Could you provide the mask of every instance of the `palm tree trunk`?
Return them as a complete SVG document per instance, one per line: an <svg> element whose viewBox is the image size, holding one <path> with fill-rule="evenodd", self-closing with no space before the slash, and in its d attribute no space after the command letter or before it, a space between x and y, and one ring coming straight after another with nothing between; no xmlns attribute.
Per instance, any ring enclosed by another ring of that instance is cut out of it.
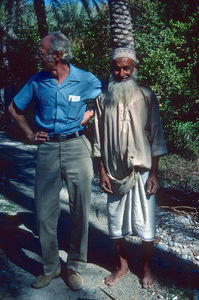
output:
<svg viewBox="0 0 199 300"><path fill-rule="evenodd" d="M88 2L87 0L81 0L83 5L84 5L86 11L90 20L92 20L91 13Z"/></svg>
<svg viewBox="0 0 199 300"><path fill-rule="evenodd" d="M36 17L37 15L38 28L41 39L42 38L48 34L48 27L46 19L45 5L45 1L43 0L34 0L34 6Z"/></svg>
<svg viewBox="0 0 199 300"><path fill-rule="evenodd" d="M130 13L128 0L108 0L109 9L110 13L110 19L111 39L112 47L113 49L121 47L126 47L134 49L133 29L131 16Z"/></svg>

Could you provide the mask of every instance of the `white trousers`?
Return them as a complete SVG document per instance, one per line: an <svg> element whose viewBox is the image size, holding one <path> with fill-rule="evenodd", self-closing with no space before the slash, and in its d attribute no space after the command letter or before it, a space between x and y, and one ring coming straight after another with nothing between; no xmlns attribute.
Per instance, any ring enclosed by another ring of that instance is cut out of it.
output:
<svg viewBox="0 0 199 300"><path fill-rule="evenodd" d="M107 201L108 221L108 225L110 238L116 239L124 237L133 233L137 234L142 240L147 241L153 241L155 238L155 231L156 227L155 220L155 195L147 196L145 190L145 185L149 175L149 171L141 171L139 178L135 185L126 195L119 199L116 195L109 194Z"/></svg>

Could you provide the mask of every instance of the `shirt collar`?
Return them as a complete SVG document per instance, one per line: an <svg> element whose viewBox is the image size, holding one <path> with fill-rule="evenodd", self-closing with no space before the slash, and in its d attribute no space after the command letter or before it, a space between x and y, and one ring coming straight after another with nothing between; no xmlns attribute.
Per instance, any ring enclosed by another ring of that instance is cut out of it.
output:
<svg viewBox="0 0 199 300"><path fill-rule="evenodd" d="M72 81L70 82L76 81L80 82L79 76L78 75L77 68L76 68L71 64L69 62L69 69L70 67L69 73L65 80Z"/></svg>
<svg viewBox="0 0 199 300"><path fill-rule="evenodd" d="M64 82L80 82L80 80L78 74L76 66L75 68L70 62L69 65L69 73L67 77L65 78ZM42 81L51 81L53 79L54 81L54 79L50 73L51 72L45 71L41 71Z"/></svg>

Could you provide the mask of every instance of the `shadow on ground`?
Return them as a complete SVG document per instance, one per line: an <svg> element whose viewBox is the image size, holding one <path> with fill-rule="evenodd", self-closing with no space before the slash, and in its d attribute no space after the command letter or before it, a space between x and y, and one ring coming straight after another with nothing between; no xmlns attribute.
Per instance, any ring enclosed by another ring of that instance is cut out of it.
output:
<svg viewBox="0 0 199 300"><path fill-rule="evenodd" d="M14 216L10 216L5 214L0 214L0 248L4 250L4 251L11 261L21 268L36 276L43 272L42 264L25 253L24 250L25 249L41 257L41 253L39 240L36 234L35 217L35 213L21 212ZM199 271L194 264L188 263L170 252L162 251L164 250L155 249L153 257L153 271L156 276L164 284L175 284L180 288L198 288L199 276ZM116 267L116 254L113 245L108 236L93 226L90 226L89 235L89 241L88 262L92 263L111 271ZM142 262L143 252L140 244L136 244L132 242L128 241L127 246L128 259L130 266L132 272L141 278ZM60 216L58 230L59 249L67 252L68 248L72 223L69 215L64 212L62 212ZM65 264L62 260L63 280L65 277ZM31 231L28 231L19 227L19 225L23 225Z"/></svg>
<svg viewBox="0 0 199 300"><path fill-rule="evenodd" d="M18 148L16 146L0 145L0 193L13 202L33 211L34 211L33 191L34 183L34 178L36 157L36 153L34 148L29 151Z"/></svg>
<svg viewBox="0 0 199 300"><path fill-rule="evenodd" d="M6 145L1 145L0 152L0 157L1 161L0 168L0 176L1 180L0 189L0 193L10 200L29 210L29 212L20 212L14 216L3 214L0 215L0 246L5 252L8 257L18 266L36 276L42 272L42 263L28 256L24 251L25 249L41 257L41 251L36 229L33 196L32 192L34 183L35 151L31 150L29 151ZM168 285L172 282L181 288L198 288L199 278L199 271L196 265L187 262L171 253L156 249L155 248L153 262L153 270L155 275L162 281L164 285ZM88 262L95 264L111 271L116 267L116 255L113 244L108 235L98 229L92 223L89 230ZM58 227L58 231L59 249L67 252L72 224L69 214L62 210L60 217ZM133 272L141 279L142 261L142 250L141 245L128 241L127 244L128 258L132 272ZM65 275L65 264L62 260L63 271L62 276L64 280ZM29 231L20 227L18 225L24 225Z"/></svg>

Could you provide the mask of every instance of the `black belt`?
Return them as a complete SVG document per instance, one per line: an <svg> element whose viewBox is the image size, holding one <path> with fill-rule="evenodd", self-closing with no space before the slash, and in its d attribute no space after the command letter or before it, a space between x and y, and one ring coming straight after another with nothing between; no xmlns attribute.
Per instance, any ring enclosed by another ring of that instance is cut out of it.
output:
<svg viewBox="0 0 199 300"><path fill-rule="evenodd" d="M60 134L47 136L47 142L61 142L75 138L76 138L83 135L83 129L82 131L78 131L70 134Z"/></svg>

